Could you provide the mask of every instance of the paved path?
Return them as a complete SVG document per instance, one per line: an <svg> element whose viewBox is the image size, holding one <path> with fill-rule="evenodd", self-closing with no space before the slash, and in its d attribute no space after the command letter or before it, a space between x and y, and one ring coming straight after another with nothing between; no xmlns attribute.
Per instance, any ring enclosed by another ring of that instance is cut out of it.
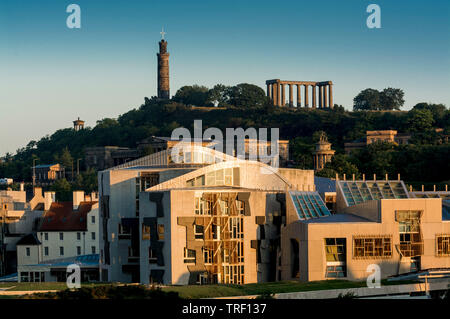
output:
<svg viewBox="0 0 450 319"><path fill-rule="evenodd" d="M427 286L423 283L398 285L381 286L380 288L353 288L341 289L321 290L273 294L274 299L329 299L338 298L340 294L342 296L353 293L355 297L363 298L367 297L408 295L412 292L422 292L436 290L445 290L450 289L450 280L428 283ZM245 296L236 296L213 298L216 299L255 299L260 295L249 295Z"/></svg>

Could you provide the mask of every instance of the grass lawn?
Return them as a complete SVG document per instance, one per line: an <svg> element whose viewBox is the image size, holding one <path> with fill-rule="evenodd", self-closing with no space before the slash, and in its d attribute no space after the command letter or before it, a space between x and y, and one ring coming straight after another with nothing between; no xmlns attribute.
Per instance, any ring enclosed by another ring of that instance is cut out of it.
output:
<svg viewBox="0 0 450 319"><path fill-rule="evenodd" d="M264 283L240 285L201 285L179 286L165 286L161 289L166 292L177 292L181 298L194 299L201 298L225 297L251 295L265 295L277 293L297 292L306 291L353 288L366 287L366 282L356 282L341 280L330 280L328 281L302 282L292 281ZM62 282L45 282L43 283L0 283L0 290L4 290L9 287L6 291L24 291L63 290L67 289L66 283ZM114 283L85 283L81 287L91 287L109 285L114 285ZM382 285L409 284L413 281L392 282L388 282L382 279ZM7 298L15 298L12 296L4 296L0 295L0 299Z"/></svg>
<svg viewBox="0 0 450 319"><path fill-rule="evenodd" d="M0 283L0 290L13 291L30 291L37 290L35 291L42 290L63 290L68 288L65 282L51 282L33 283L19 282L21 283L15 282L9 282L7 283ZM87 283L82 285L82 287L91 287L99 285L104 285L109 283ZM9 287L13 288L7 289Z"/></svg>
<svg viewBox="0 0 450 319"><path fill-rule="evenodd" d="M367 287L366 282L356 282L341 280L329 280L327 281L303 282L292 281L278 282L238 285L206 285L176 286L167 286L162 289L164 291L173 291L178 292L181 298L189 298L193 299L197 298L220 297L225 297L251 295L260 295L278 293L309 291L320 290L337 289L354 288ZM382 285L407 284L413 282L387 282L386 280L382 280Z"/></svg>

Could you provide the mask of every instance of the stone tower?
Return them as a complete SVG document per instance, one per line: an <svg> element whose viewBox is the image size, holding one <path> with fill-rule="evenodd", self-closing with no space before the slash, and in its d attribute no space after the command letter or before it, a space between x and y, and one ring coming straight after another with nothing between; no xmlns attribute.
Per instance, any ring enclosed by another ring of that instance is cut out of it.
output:
<svg viewBox="0 0 450 319"><path fill-rule="evenodd" d="M169 72L169 54L167 51L167 43L163 38L159 43L159 47L160 51L157 55L158 59L158 98L163 99L170 99Z"/></svg>
<svg viewBox="0 0 450 319"><path fill-rule="evenodd" d="M331 161L331 159L334 155L335 151L331 149L331 143L329 143L326 135L323 131L320 136L320 140L316 144L316 148L313 153L314 161L314 170L317 171L323 169L326 163Z"/></svg>

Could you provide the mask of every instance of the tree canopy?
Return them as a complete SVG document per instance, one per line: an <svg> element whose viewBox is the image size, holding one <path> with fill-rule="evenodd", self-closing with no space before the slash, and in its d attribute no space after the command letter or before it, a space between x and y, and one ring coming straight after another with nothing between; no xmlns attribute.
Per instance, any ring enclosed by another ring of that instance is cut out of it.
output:
<svg viewBox="0 0 450 319"><path fill-rule="evenodd" d="M370 110L400 110L400 108L404 103L404 94L403 90L399 89L391 88L387 88L382 91L381 92L375 89L368 88L360 92L354 99L354 104L353 108L355 111Z"/></svg>

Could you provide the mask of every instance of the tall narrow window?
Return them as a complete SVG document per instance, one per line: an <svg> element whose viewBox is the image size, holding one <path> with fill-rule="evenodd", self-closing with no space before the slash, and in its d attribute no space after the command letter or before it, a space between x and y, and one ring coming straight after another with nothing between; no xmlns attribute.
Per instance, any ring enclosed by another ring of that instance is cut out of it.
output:
<svg viewBox="0 0 450 319"><path fill-rule="evenodd" d="M191 249L186 249L188 248L184 247L184 254L183 252L184 258L184 263L191 264L196 262L196 251Z"/></svg>
<svg viewBox="0 0 450 319"><path fill-rule="evenodd" d="M449 256L450 256L450 234L448 235L437 235L436 238L436 255L440 257Z"/></svg>
<svg viewBox="0 0 450 319"><path fill-rule="evenodd" d="M346 277L346 238L325 238L326 267L325 278L342 278Z"/></svg>

